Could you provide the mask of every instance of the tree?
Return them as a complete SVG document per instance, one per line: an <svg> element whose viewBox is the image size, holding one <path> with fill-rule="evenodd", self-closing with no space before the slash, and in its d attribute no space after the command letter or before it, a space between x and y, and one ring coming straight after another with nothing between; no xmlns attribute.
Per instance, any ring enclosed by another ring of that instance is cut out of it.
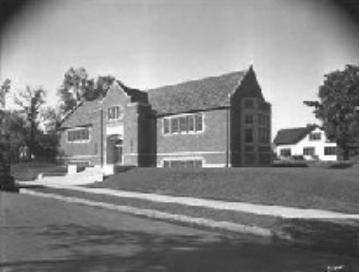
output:
<svg viewBox="0 0 359 272"><path fill-rule="evenodd" d="M114 77L109 75L105 76L100 76L96 79L90 79L87 72L85 68L75 68L71 67L65 74L62 84L58 91L58 93L62 102L61 109L62 116L76 108L81 102L86 101L93 100L105 96L109 88L115 80Z"/></svg>
<svg viewBox="0 0 359 272"><path fill-rule="evenodd" d="M61 120L60 115L57 109L53 107L49 106L42 108L39 115L40 117L40 124L41 122L43 128L46 133L56 133L56 129L57 129L59 125Z"/></svg>
<svg viewBox="0 0 359 272"><path fill-rule="evenodd" d="M88 74L84 67L76 68L76 69L72 67L65 73L62 85L58 91L58 93L63 103L61 107L62 111L64 114L74 109L81 102L84 95L89 86Z"/></svg>
<svg viewBox="0 0 359 272"><path fill-rule="evenodd" d="M10 91L11 85L11 81L10 79L6 79L3 83L0 88L0 106L3 108L5 108L5 98L6 94Z"/></svg>
<svg viewBox="0 0 359 272"><path fill-rule="evenodd" d="M45 102L44 98L46 93L42 88L35 89L31 89L28 85L24 91L20 92L15 96L15 103L20 106L25 116L26 126L26 138L29 149L29 153L32 154L36 153L36 150L38 146L36 141L36 137L38 133L39 118L40 108Z"/></svg>
<svg viewBox="0 0 359 272"><path fill-rule="evenodd" d="M353 144L359 142L359 66L347 65L344 70L340 71L339 70L326 74L324 82L319 88L318 101L303 101L307 106L314 107L314 113L317 118L322 121L322 125L328 139L337 143L337 145L341 151L343 159L346 160L349 158L349 154Z"/></svg>

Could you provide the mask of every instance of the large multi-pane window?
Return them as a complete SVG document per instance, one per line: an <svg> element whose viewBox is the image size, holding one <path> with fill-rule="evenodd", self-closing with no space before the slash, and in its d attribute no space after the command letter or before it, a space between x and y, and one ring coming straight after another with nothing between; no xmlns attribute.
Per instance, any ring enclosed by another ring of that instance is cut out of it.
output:
<svg viewBox="0 0 359 272"><path fill-rule="evenodd" d="M163 118L163 133L166 135L171 134L175 134L182 133L180 134L193 133L199 133L203 131L203 118L202 113L198 113L194 114L188 114L179 116L167 117Z"/></svg>
<svg viewBox="0 0 359 272"><path fill-rule="evenodd" d="M70 142L79 142L88 141L90 138L90 133L89 128L79 128L75 129L69 130L67 132L67 141Z"/></svg>
<svg viewBox="0 0 359 272"><path fill-rule="evenodd" d="M120 120L123 118L123 111L121 106L113 106L108 108L107 116L109 121Z"/></svg>

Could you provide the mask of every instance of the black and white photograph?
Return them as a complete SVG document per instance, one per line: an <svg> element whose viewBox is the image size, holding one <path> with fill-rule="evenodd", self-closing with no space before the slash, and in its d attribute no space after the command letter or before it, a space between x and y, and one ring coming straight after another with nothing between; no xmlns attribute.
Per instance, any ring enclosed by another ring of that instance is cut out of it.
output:
<svg viewBox="0 0 359 272"><path fill-rule="evenodd" d="M85 271L178 272L359 272L359 0L25 0L0 0L0 272Z"/></svg>

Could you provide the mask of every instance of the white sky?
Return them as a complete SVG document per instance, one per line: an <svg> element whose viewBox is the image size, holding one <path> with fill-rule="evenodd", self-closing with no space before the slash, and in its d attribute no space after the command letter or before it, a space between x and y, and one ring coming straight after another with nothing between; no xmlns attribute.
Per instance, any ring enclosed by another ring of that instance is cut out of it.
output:
<svg viewBox="0 0 359 272"><path fill-rule="evenodd" d="M27 84L32 87L43 86L48 92L48 103L55 104L57 99L56 90L61 84L65 71L70 67L85 67L91 76L111 74L131 87L145 89L245 69L252 63L264 95L272 104L273 116L273 136L279 128L302 126L316 121L310 108L303 105L302 101L315 99L324 74L330 71L344 68L345 64L359 64L359 28L343 13L328 0L227 0L223 1L207 0L164 1L130 0L39 0L33 1L12 20L1 34L0 79L11 78L13 90L24 89Z"/></svg>

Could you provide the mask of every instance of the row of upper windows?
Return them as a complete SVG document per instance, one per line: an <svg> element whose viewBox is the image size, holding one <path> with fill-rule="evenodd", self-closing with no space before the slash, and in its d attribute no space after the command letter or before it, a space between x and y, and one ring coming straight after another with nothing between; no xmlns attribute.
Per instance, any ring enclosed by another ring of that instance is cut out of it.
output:
<svg viewBox="0 0 359 272"><path fill-rule="evenodd" d="M68 130L67 133L67 141L70 142L79 142L88 141L90 138L90 133L89 128L76 128L78 129Z"/></svg>
<svg viewBox="0 0 359 272"><path fill-rule="evenodd" d="M324 149L324 155L336 155L337 153L337 148L334 146L325 146ZM310 156L314 156L316 155L316 151L315 147L304 147L303 150L303 155ZM288 157L292 155L291 153L291 149L289 148L284 148L280 150L280 155L284 157Z"/></svg>
<svg viewBox="0 0 359 272"><path fill-rule="evenodd" d="M180 116L176 116L168 117L163 118L163 135L177 134L182 133L180 134L191 133L199 133L203 132L204 124L203 118L203 114L201 113L198 113L194 114L189 114Z"/></svg>

